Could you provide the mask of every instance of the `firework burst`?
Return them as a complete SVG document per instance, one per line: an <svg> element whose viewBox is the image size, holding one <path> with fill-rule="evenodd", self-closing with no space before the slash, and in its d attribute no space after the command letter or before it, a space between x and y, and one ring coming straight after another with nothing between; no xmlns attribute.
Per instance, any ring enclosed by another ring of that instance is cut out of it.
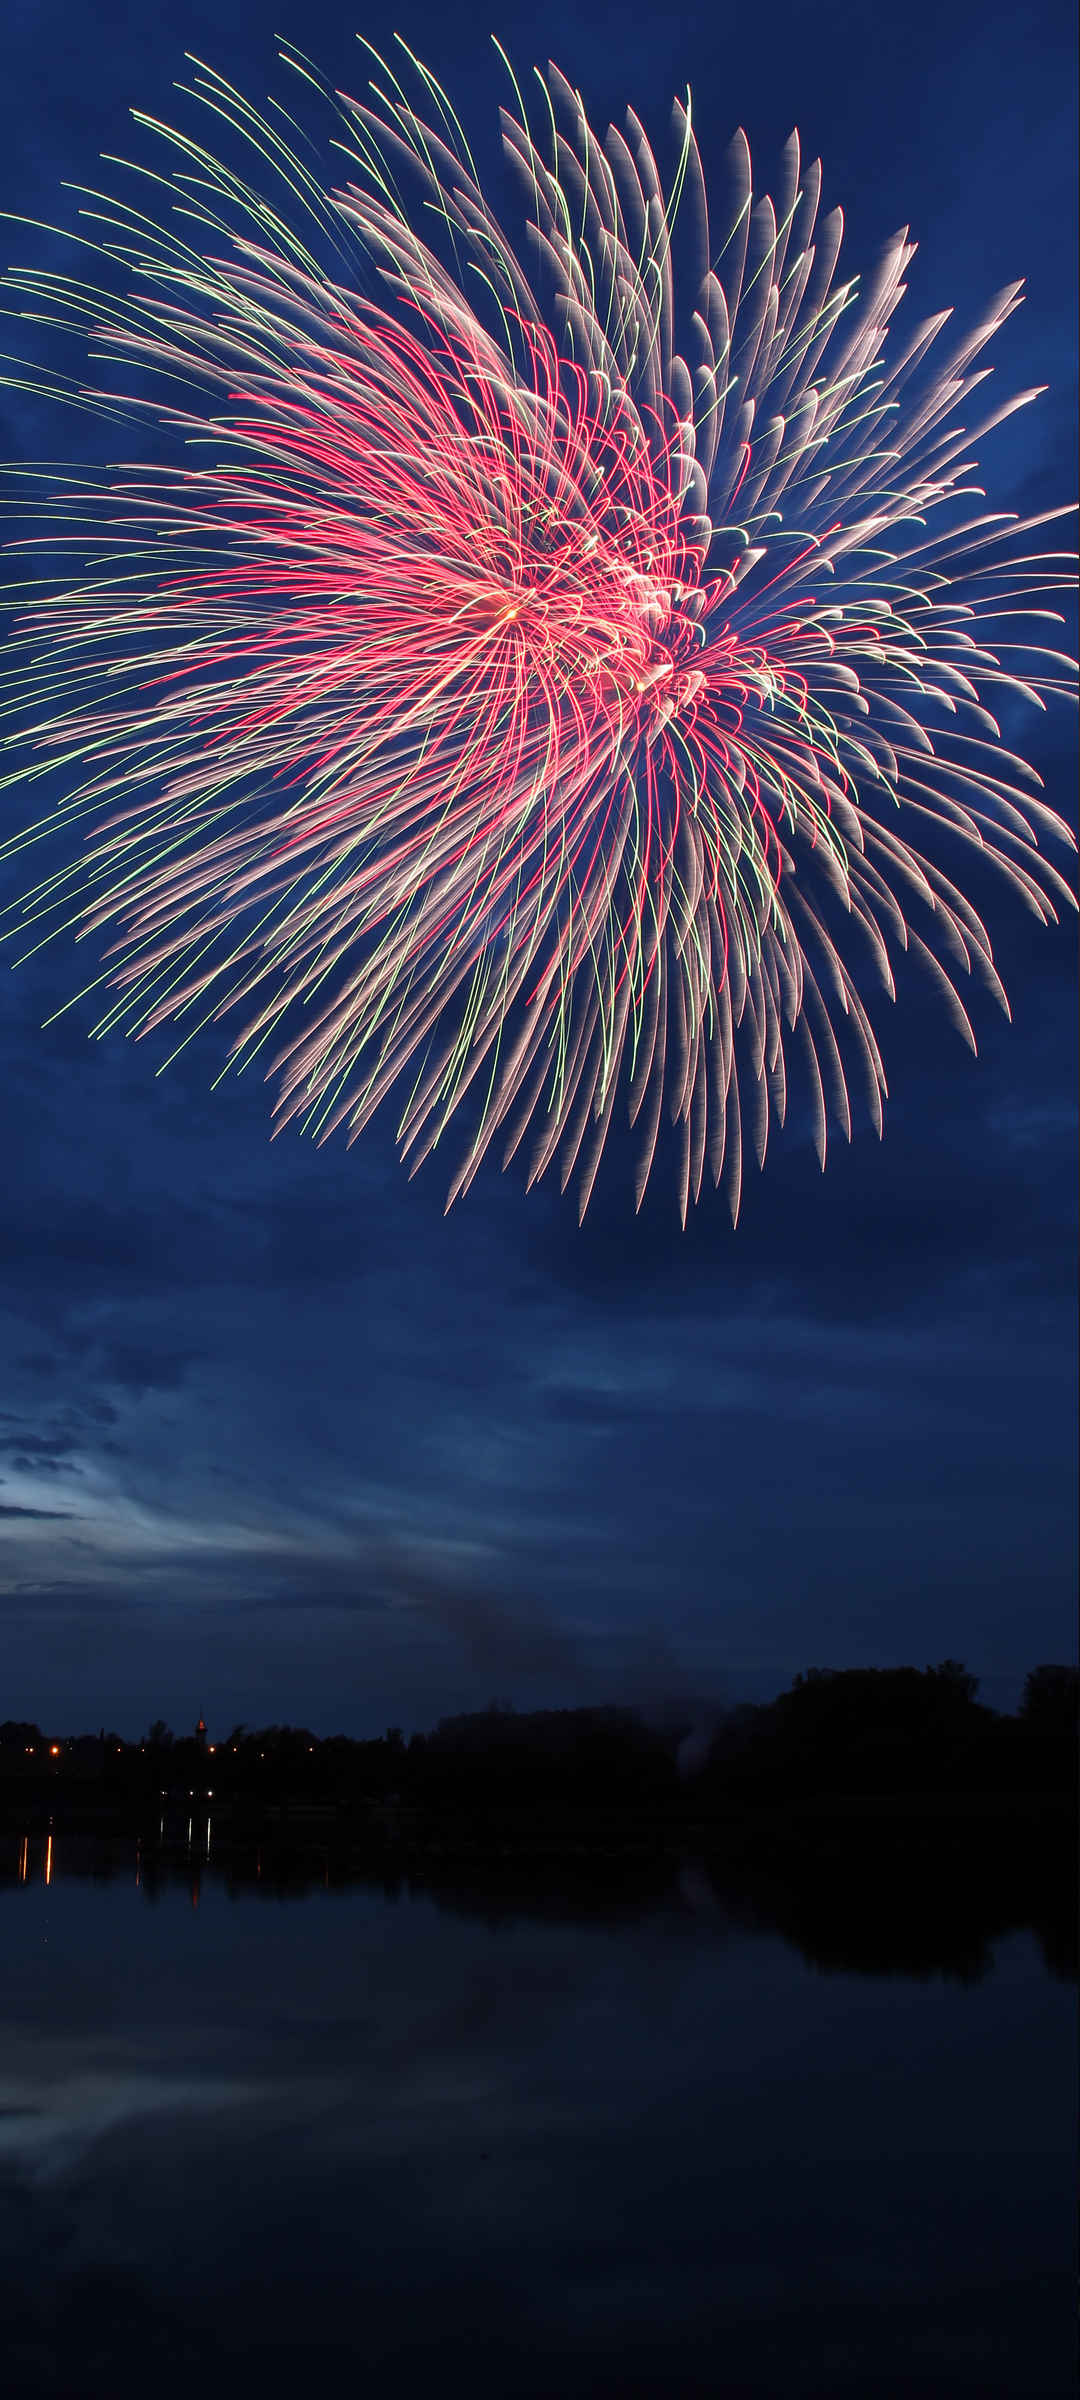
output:
<svg viewBox="0 0 1080 2400"><path fill-rule="evenodd" d="M402 1154L415 1169L452 1125L466 1132L452 1200L490 1148L577 1181L583 1213L616 1108L637 1127L640 1203L666 1108L675 1128L681 1215L709 1169L737 1212L745 1144L763 1162L771 1115L784 1120L789 1053L800 1049L823 1163L829 1121L852 1133L852 1076L880 1133L885 1070L859 985L872 975L891 995L898 949L921 959L974 1047L957 983L974 972L1004 1001L983 922L923 838L990 861L1044 921L1071 891L1038 847L1040 834L1071 838L999 727L1001 697L1064 691L1069 663L1045 644L1068 559L1030 547L1042 522L986 513L971 482L971 443L1034 394L999 403L966 433L956 412L985 377L977 356L1019 300L1012 285L935 369L942 315L885 346L914 246L897 235L867 290L839 277L840 215L819 215L820 172L788 144L776 197L754 199L746 139L735 140L730 228L715 257L689 101L676 109L675 175L667 192L637 117L600 139L557 69L538 79L535 133L517 85L501 131L529 204L524 261L497 223L448 99L414 60L406 87L378 60L365 100L334 96L347 179L327 193L284 112L264 120L214 72L195 64L193 94L258 157L248 182L191 136L139 116L164 153L120 198L85 193L77 247L98 253L97 281L44 268L8 271L6 308L81 333L115 378L93 389L42 368L35 383L104 418L154 419L166 461L28 478L23 549L54 549L56 572L16 589L3 697L22 756L7 784L63 777L60 805L9 848L88 819L88 842L19 904L20 922L104 937L105 1029L182 1024L181 1040L239 1008L229 1059L278 1076L277 1122L354 1136L393 1094Z"/></svg>

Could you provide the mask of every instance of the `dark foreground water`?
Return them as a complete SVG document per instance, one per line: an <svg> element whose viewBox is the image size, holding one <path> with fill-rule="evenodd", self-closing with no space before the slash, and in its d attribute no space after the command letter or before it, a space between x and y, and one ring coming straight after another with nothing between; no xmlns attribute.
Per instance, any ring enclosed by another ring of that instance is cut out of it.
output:
<svg viewBox="0 0 1080 2400"><path fill-rule="evenodd" d="M320 2393L678 2400L687 2395L1063 2396L1072 2392L1072 2121L1074 1992L1029 1930L1004 1933L968 1957L912 1972L826 1970L754 1911L727 1905L701 1866L688 1865L669 1892L590 1890L583 1869L561 1898L558 1873L484 1892L463 1872L440 1893L341 1879L311 1858L277 1884L261 1858L197 1877L136 1861L134 1844L0 1836L0 2345L4 2393L80 2400Z"/></svg>

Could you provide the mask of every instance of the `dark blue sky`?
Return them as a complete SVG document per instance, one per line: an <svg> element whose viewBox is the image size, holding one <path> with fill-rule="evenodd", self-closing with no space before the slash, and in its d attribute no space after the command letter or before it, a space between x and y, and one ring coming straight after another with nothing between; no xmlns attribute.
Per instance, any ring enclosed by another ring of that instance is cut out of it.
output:
<svg viewBox="0 0 1080 2400"><path fill-rule="evenodd" d="M519 1704L767 1694L803 1666L965 1657L992 1700L1011 1705L1026 1665L1073 1651L1075 948L1073 928L1046 935L994 887L984 896L1016 1023L980 1007L975 1062L915 982L881 1028L892 1095L883 1146L865 1128L822 1177L796 1126L748 1186L737 1234L715 1196L683 1236L662 1183L636 1223L617 1177L602 1178L584 1232L553 1184L528 1196L492 1171L446 1220L442 1162L406 1183L383 1122L352 1151L269 1137L264 1087L211 1082L220 1053L194 1048L157 1079L169 1038L87 1045L88 1013L40 1023L86 974L63 942L0 983L5 1172L0 1187L0 1708L69 1725L287 1716L357 1732L509 1697ZM707 175L742 120L763 180L794 122L848 218L847 264L867 268L901 222L920 239L909 310L956 304L962 320L1020 273L1030 296L995 348L1000 384L1050 383L1050 396L983 446L994 501L1036 507L1074 496L1073 11L953 0L884 13L845 3L702 11L676 2L640 9L509 7L496 27L519 68L551 54L604 123L632 102L662 139L671 95L691 81ZM99 181L98 152L129 148L128 105L168 114L187 48L258 97L285 84L272 52L275 24L348 88L361 82L353 23L379 46L398 28L444 80L488 163L502 84L484 16L429 6L351 16L320 1L127 9L8 0L0 84L0 202L46 220L75 207L59 181ZM79 422L0 392L0 453L77 456ZM1073 813L1074 730L1064 708L1021 729L1054 805ZM36 237L5 228L5 255L30 258Z"/></svg>

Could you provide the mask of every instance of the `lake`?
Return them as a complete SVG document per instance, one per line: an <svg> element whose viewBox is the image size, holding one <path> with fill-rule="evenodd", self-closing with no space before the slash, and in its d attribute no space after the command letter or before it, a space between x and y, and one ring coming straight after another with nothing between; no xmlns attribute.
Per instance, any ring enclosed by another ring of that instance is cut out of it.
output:
<svg viewBox="0 0 1080 2400"><path fill-rule="evenodd" d="M210 1827L195 1826L184 1859L77 1833L0 1834L0 2338L6 2395L118 2396L365 2390L367 2373L395 2400L440 2392L545 2400L704 2400L704 2395L981 2395L1053 2400L1072 2392L1074 1989L1032 1929L1004 1930L938 1966L914 1943L918 1972L831 1965L757 1907L729 1899L700 1861L683 1860L657 1888L586 1868L444 1873L437 1889L343 1868L328 1855L207 1857ZM859 1956L858 1903L852 1900L849 1952Z"/></svg>

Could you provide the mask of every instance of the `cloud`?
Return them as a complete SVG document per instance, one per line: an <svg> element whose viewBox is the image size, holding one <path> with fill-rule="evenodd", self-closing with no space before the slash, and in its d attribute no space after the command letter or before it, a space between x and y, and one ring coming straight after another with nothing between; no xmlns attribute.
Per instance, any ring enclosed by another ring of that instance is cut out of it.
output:
<svg viewBox="0 0 1080 2400"><path fill-rule="evenodd" d="M0 1518L55 1519L66 1519L69 1512L6 1504L0 1504Z"/></svg>
<svg viewBox="0 0 1080 2400"><path fill-rule="evenodd" d="M16 1432L0 1433L0 1451L15 1449L38 1452L43 1456L64 1456L76 1445L72 1433L40 1434L8 1412L4 1412L0 1422L17 1426Z"/></svg>

